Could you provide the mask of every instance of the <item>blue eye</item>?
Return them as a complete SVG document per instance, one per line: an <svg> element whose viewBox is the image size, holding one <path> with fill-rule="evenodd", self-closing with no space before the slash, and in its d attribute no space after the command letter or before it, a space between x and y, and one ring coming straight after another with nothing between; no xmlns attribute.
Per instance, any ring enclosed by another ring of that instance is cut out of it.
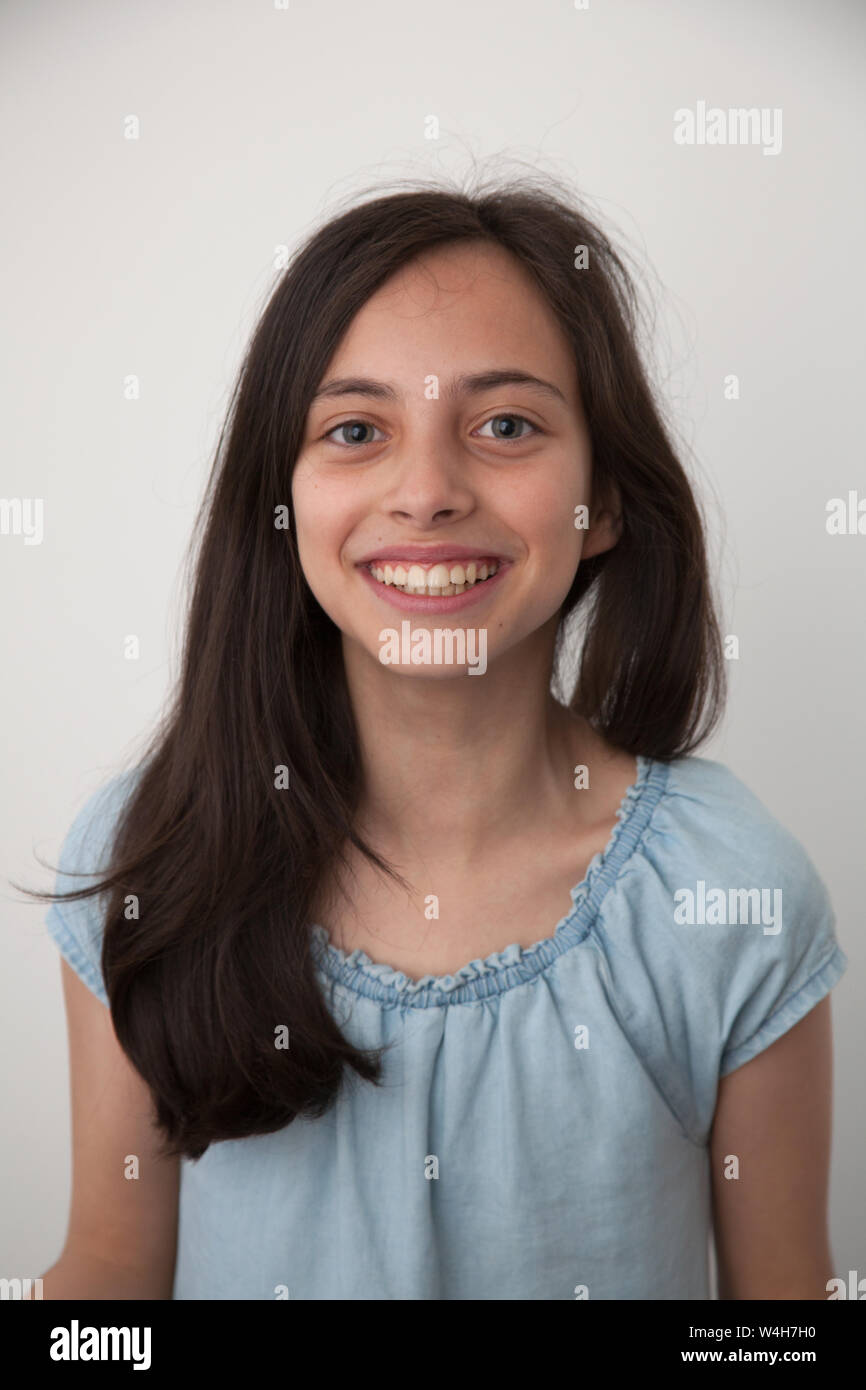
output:
<svg viewBox="0 0 866 1390"><path fill-rule="evenodd" d="M494 421L518 421L529 426L532 432L537 433L543 432L525 417L512 413L502 413L489 418L485 425ZM525 431L518 434L495 435L491 436L503 442L516 442L526 437Z"/></svg>
<svg viewBox="0 0 866 1390"><path fill-rule="evenodd" d="M360 448L377 440L357 438L358 431L369 430L377 431L377 427L361 418L348 420L333 427L321 438L331 442L342 448ZM519 422L520 426L527 426L533 434L542 434L542 430L525 417L512 412L495 414L483 423L485 427L495 421ZM528 437L525 428L516 433L510 433L481 436L497 439L501 442L517 442ZM337 439L332 437L339 431L347 431L351 430L356 437Z"/></svg>
<svg viewBox="0 0 866 1390"><path fill-rule="evenodd" d="M374 441L361 439L344 440L340 441L330 439L337 430L358 429L377 429L369 422L359 419L342 422L323 435L323 439L329 440L341 447L358 447Z"/></svg>

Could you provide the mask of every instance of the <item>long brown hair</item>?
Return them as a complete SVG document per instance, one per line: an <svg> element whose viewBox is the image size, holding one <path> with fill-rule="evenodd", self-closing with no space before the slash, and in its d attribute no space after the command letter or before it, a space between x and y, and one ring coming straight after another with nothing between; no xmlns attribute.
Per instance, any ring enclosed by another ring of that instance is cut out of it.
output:
<svg viewBox="0 0 866 1390"><path fill-rule="evenodd" d="M300 1115L321 1116L334 1101L346 1067L370 1082L382 1079L381 1053L360 1051L344 1037L326 1005L314 972L310 928L312 903L350 843L386 874L393 871L354 830L361 776L357 736L342 663L340 633L315 600L301 571L291 510L291 478L312 397L342 336L361 306L396 271L430 248L469 239L500 245L520 260L557 317L572 347L593 450L593 490L615 487L622 510L623 534L613 549L581 563L561 614L560 645L574 614L585 629L577 678L568 700L613 746L663 761L682 756L706 738L721 713L724 691L721 643L710 589L702 519L642 364L633 281L622 254L555 181L528 178L473 192L425 185L374 197L333 217L304 242L274 290L253 334L233 392L205 497L179 680L114 828L107 866L98 882L66 893L31 893L46 901L107 893L101 964L117 1038L152 1092L166 1152L198 1158L212 1142L277 1131ZM289 1048L275 1047L275 1028L289 1027ZM131 921L124 907L133 893L140 915ZM281 507L289 507L287 530L274 525ZM288 768L288 790L275 771Z"/></svg>

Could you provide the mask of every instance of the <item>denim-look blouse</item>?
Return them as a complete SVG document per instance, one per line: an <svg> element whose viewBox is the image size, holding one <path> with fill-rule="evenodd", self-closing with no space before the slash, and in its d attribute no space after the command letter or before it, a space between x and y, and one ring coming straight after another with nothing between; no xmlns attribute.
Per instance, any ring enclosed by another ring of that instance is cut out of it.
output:
<svg viewBox="0 0 866 1390"><path fill-rule="evenodd" d="M348 1039L363 1049L385 1045L383 1085L375 1086L351 1074L322 1118L299 1118L277 1133L214 1143L199 1161L182 1160L174 1299L417 1300L708 1299L711 1204L708 1142L720 1079L770 1046L829 993L846 967L827 890L802 846L724 764L695 756L664 763L641 757L609 842L571 892L572 906L547 937L528 948L513 944L450 975L412 979L356 950L346 956L317 924L310 927L322 994ZM83 807L65 841L57 888L80 886L65 870L97 871L133 771L108 781ZM98 898L51 906L47 927L68 962L105 1004Z"/></svg>

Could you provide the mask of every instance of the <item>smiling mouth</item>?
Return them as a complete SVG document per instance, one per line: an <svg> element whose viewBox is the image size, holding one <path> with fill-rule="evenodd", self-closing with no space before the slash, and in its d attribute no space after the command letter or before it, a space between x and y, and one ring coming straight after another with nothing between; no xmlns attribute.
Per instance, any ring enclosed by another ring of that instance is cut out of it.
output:
<svg viewBox="0 0 866 1390"><path fill-rule="evenodd" d="M494 576L499 568L499 562L495 560L477 562L445 564L440 562L426 567L416 563L378 564L371 562L365 566L375 580L385 586L395 588L403 592L422 596L445 597L460 594L485 582Z"/></svg>

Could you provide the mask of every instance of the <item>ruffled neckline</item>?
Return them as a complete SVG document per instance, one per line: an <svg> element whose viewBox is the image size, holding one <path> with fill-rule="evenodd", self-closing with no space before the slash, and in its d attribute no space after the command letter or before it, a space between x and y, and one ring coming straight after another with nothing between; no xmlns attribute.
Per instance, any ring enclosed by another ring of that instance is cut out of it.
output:
<svg viewBox="0 0 866 1390"><path fill-rule="evenodd" d="M359 947L348 954L333 944L321 924L312 924L310 936L317 970L336 983L380 1002L422 1007L450 1002L466 1002L496 994L534 977L562 952L586 936L599 903L626 858L633 852L667 783L668 765L636 754L637 776L627 789L616 812L616 823L606 846L592 857L582 880L570 890L572 906L555 927L552 934L526 947L515 942L483 959L476 958L449 975L427 974L416 980L385 963L375 962Z"/></svg>

